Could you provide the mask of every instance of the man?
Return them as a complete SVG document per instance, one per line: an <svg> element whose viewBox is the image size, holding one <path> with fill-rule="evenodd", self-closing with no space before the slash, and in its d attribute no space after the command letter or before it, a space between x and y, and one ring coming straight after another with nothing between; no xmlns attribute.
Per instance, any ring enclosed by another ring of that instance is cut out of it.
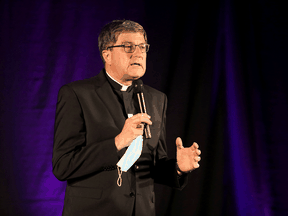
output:
<svg viewBox="0 0 288 216"><path fill-rule="evenodd" d="M97 215L138 216L155 215L154 182L168 185L175 188L182 189L187 182L187 173L199 167L200 151L196 142L189 148L184 148L180 138L176 138L177 154L177 160L167 158L167 150L165 138L165 129L167 100L164 94L148 86L144 86L144 93L146 102L147 114L140 113L136 96L133 91L133 81L137 80L145 74L147 53L149 49L146 33L142 26L132 21L112 21L102 29L98 40L100 53L105 67L97 76L86 80L79 81L63 86L59 92L56 112L54 146L53 151L53 173L60 181L67 181L63 215L76 216ZM140 136L143 135L143 142L140 157L127 172L123 172L117 164L131 144ZM145 125L149 125L152 137L148 140L143 133Z"/></svg>

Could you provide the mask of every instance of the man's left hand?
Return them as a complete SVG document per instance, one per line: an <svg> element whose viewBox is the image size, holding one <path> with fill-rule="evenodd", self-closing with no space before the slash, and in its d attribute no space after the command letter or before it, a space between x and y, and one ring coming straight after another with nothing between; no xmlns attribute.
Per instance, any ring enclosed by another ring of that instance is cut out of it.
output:
<svg viewBox="0 0 288 216"><path fill-rule="evenodd" d="M194 142L192 146L184 148L183 145L182 140L179 136L176 140L177 152L177 162L179 169L183 172L190 172L200 166L198 162L202 159L200 157L201 151L197 148L199 148L199 145L198 144Z"/></svg>

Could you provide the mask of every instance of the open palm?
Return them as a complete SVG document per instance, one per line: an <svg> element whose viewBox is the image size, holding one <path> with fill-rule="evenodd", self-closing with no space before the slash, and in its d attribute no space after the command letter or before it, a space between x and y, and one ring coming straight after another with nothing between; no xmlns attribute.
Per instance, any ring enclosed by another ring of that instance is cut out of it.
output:
<svg viewBox="0 0 288 216"><path fill-rule="evenodd" d="M190 172L195 169L199 167L199 163L197 163L201 160L200 156L201 152L198 148L199 148L199 145L198 144L194 142L192 146L188 147L183 147L183 145L182 141L180 137L179 136L176 140L177 152L177 162L179 169L183 172Z"/></svg>

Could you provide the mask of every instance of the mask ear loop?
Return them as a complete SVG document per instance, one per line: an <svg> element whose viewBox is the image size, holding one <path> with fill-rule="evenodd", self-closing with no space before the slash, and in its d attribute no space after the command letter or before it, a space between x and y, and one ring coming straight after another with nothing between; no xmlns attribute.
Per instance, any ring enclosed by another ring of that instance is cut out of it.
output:
<svg viewBox="0 0 288 216"><path fill-rule="evenodd" d="M122 184L122 172L121 167L117 166L118 174L117 184L120 188Z"/></svg>

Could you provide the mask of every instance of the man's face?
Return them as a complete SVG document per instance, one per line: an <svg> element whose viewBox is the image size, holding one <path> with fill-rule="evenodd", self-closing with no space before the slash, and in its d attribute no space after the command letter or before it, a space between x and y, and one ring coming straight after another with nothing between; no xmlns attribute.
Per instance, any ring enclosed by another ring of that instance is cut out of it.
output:
<svg viewBox="0 0 288 216"><path fill-rule="evenodd" d="M113 73L114 77L122 82L127 84L127 82L138 79L144 75L146 70L146 60L147 54L146 52L142 53L138 45L133 53L128 53L124 51L124 47L114 47L110 52L110 56L109 61L105 63L111 66L107 69L111 70L107 72ZM130 43L137 45L141 44L146 43L143 34L139 33L121 33L119 36L117 41L114 46Z"/></svg>

